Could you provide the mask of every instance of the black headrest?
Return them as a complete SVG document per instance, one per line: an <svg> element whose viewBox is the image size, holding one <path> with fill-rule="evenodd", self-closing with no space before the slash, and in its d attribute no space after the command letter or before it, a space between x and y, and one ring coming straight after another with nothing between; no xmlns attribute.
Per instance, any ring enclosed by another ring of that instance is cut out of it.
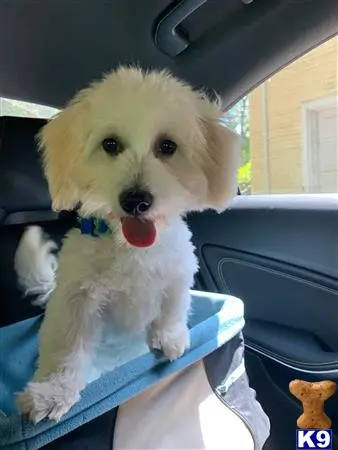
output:
<svg viewBox="0 0 338 450"><path fill-rule="evenodd" d="M13 213L35 211L50 211L51 202L47 183L42 170L41 161L37 148L36 135L47 120L42 119L9 117L0 117L0 219Z"/></svg>

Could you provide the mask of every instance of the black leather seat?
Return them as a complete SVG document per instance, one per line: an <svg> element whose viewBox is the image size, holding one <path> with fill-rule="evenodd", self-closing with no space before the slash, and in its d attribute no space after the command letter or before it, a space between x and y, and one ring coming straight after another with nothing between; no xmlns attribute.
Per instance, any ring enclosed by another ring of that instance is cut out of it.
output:
<svg viewBox="0 0 338 450"><path fill-rule="evenodd" d="M61 216L51 211L51 202L48 190L48 186L41 167L41 161L37 148L36 135L46 121L42 119L19 118L13 117L0 117L0 294L0 326L4 326L41 313L41 309L33 307L29 298L23 298L21 293L18 289L14 269L14 254L23 231L26 226L32 224L40 224L59 244L66 232L74 223L74 215L62 214Z"/></svg>
<svg viewBox="0 0 338 450"><path fill-rule="evenodd" d="M0 205L2 213L2 219L0 223L14 223L19 220L15 219L17 213L33 211L50 211L50 200L47 183L42 173L40 158L37 150L36 135L46 121L42 119L31 119L11 117L0 117Z"/></svg>

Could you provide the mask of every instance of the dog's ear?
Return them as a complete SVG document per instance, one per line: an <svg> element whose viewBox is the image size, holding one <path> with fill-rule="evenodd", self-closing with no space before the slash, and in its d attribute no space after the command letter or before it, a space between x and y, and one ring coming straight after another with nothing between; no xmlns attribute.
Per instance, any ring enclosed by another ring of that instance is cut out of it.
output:
<svg viewBox="0 0 338 450"><path fill-rule="evenodd" d="M207 181L207 186L206 205L220 212L225 209L229 201L236 195L238 183L237 182L237 171L239 166L241 146L241 137L228 129L220 122L221 113L208 115L201 119L202 123L202 128L205 139L205 147L201 156L201 168Z"/></svg>
<svg viewBox="0 0 338 450"><path fill-rule="evenodd" d="M84 155L84 147L88 130L87 122L88 120L88 111L85 103L80 101L72 103L47 124L43 128L38 137L40 149L42 153L44 169L47 179L52 200L52 206L54 210L70 210L74 208L80 200L83 183L81 172L81 163Z"/></svg>

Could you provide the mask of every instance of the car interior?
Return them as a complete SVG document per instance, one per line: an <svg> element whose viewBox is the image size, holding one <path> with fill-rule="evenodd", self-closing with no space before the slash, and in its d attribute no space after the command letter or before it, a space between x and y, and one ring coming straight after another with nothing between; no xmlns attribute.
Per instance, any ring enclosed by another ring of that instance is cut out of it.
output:
<svg viewBox="0 0 338 450"><path fill-rule="evenodd" d="M0 78L0 97L62 108L75 92L103 73L122 64L135 64L147 68L166 68L195 87L204 89L211 97L216 92L221 96L225 110L265 80L299 57L337 34L338 15L337 0L284 1L280 0L149 0L142 2L130 0L31 1L11 0L0 4L0 39L2 43ZM301 405L289 391L289 381L298 378L309 381L338 380L338 196L334 194L241 195L241 191L223 214L211 212L195 213L187 217L200 265L194 288L201 291L231 294L244 300L246 324L244 330L247 373L250 383L271 422L271 433L264 450L284 450L294 448L297 417L302 413ZM40 309L23 300L17 285L13 264L14 253L24 229L29 224L40 223L59 243L77 218L73 212L52 212L47 183L42 172L35 137L46 119L2 116L0 121L0 326L3 327L40 314ZM115 409L43 447L47 449L110 449L112 424L117 416ZM327 413L332 418L333 448L338 447L338 395L327 402Z"/></svg>

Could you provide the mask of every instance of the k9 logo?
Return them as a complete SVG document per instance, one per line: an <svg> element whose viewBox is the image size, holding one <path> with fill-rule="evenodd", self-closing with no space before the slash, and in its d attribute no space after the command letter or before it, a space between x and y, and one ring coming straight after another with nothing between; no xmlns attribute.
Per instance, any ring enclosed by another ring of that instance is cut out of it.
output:
<svg viewBox="0 0 338 450"><path fill-rule="evenodd" d="M311 449L321 449L332 450L332 430L308 430L303 429L299 430L296 430L296 450Z"/></svg>

